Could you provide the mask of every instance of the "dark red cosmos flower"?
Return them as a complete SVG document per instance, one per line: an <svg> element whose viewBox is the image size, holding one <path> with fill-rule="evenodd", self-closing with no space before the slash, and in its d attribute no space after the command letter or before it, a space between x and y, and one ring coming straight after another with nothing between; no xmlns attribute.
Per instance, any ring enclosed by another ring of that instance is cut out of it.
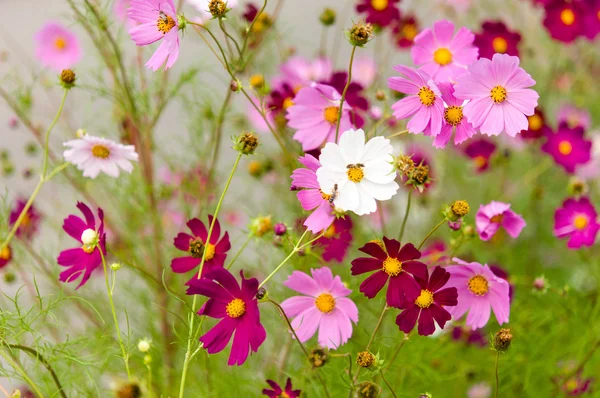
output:
<svg viewBox="0 0 600 398"><path fill-rule="evenodd" d="M246 21L250 23L255 19L257 14L258 14L259 8L252 3L247 3L244 11L243 16Z"/></svg>
<svg viewBox="0 0 600 398"><path fill-rule="evenodd" d="M34 205L32 204L25 214L16 232L16 236L30 241L38 231L41 219L41 215ZM11 226L15 224L26 205L27 200L20 198L16 202L9 215L9 225Z"/></svg>
<svg viewBox="0 0 600 398"><path fill-rule="evenodd" d="M394 24L392 32L394 41L399 48L410 48L414 43L414 39L419 32L419 29L416 18L412 15L402 17Z"/></svg>
<svg viewBox="0 0 600 398"><path fill-rule="evenodd" d="M334 260L341 263L344 259L352 242L353 237L351 232L353 224L350 217L347 216L343 218L336 218L330 226L325 232L324 235L315 242L315 246L323 247L323 251L322 256L323 260L328 262Z"/></svg>
<svg viewBox="0 0 600 398"><path fill-rule="evenodd" d="M434 320L442 329L451 318L450 314L443 306L456 306L458 294L457 289L453 287L441 289L448 281L451 274L437 265L433 270L430 278L427 271L425 279L415 277L421 288L420 295L412 302L406 302L402 306L403 311L396 317L396 323L401 331L408 333L413 329L418 319L418 333L423 336L432 335L435 330Z"/></svg>
<svg viewBox="0 0 600 398"><path fill-rule="evenodd" d="M227 252L231 247L229 237L227 231L220 240L221 230L220 223L216 219L209 243L206 242L208 236L208 232L206 227L199 219L195 218L187 221L187 225L194 236L181 232L174 239L174 246L180 250L188 253L189 255L182 257L174 258L171 263L172 270L176 273L185 273L190 271L200 265L203 254L206 250L205 262L203 267L202 278L211 268L223 267L227 256ZM212 223L213 215L208 215L209 225ZM197 273L187 284L198 277Z"/></svg>
<svg viewBox="0 0 600 398"><path fill-rule="evenodd" d="M246 279L241 271L241 288L234 277L227 269L216 267L206 273L205 278L190 280L187 295L199 294L210 298L198 311L198 315L203 315L222 320L199 339L209 354L214 354L224 350L235 331L228 365L242 365L246 360L251 349L255 353L266 338L266 332L260 321L260 315L256 296L259 284L256 278Z"/></svg>
<svg viewBox="0 0 600 398"><path fill-rule="evenodd" d="M283 127L287 124L287 120L285 117L287 109L293 105L293 100L296 94L293 88L289 83L281 82L273 87L266 100L267 108L272 114L274 119L278 126Z"/></svg>
<svg viewBox="0 0 600 398"><path fill-rule="evenodd" d="M351 82L346 93L345 100L352 108L350 115L351 121L357 128L361 128L364 124L364 119L361 115L361 112L365 112L369 110L369 103L367 99L363 94L363 86L356 82ZM347 82L347 72L343 71L339 71L334 73L328 81L323 81L320 83L329 85L335 88L339 93L343 92Z"/></svg>
<svg viewBox="0 0 600 398"><path fill-rule="evenodd" d="M489 161L492 155L496 150L496 146L493 141L485 138L475 140L471 140L464 150L466 155L473 160L476 170L479 174L489 168Z"/></svg>
<svg viewBox="0 0 600 398"><path fill-rule="evenodd" d="M527 117L528 121L528 129L521 132L520 137L525 140L536 140L545 136L548 132L549 128L546 124L544 114L540 108L541 107L536 107L533 115Z"/></svg>
<svg viewBox="0 0 600 398"><path fill-rule="evenodd" d="M582 369L569 377L567 376L561 376L553 378L560 386L561 390L565 393L566 396L572 396L570 397L586 395L592 391L592 385L594 381L594 378L584 378Z"/></svg>
<svg viewBox="0 0 600 398"><path fill-rule="evenodd" d="M485 347L489 344L487 339L485 335L481 331L482 329L471 330L472 328L464 326L455 326L452 330L452 339L455 341L464 341L468 345L477 345L481 347Z"/></svg>
<svg viewBox="0 0 600 398"><path fill-rule="evenodd" d="M546 28L549 32L552 38L564 42L570 42L584 33L585 18L587 14L587 10L583 1L552 0L544 5L545 11L545 17L543 23Z"/></svg>
<svg viewBox="0 0 600 398"><path fill-rule="evenodd" d="M277 383L272 380L267 380L267 382L271 387L273 389L263 389L261 393L271 398L296 398L300 397L301 390L292 390L292 385L291 380L292 379L288 378L284 389L281 388Z"/></svg>
<svg viewBox="0 0 600 398"><path fill-rule="evenodd" d="M400 241L383 237L383 243L370 242L358 249L374 258L362 257L352 261L351 275L357 275L377 271L361 283L360 290L368 298L374 298L389 280L386 297L387 305L398 308L406 301L412 302L419 297L421 290L420 286L412 275L427 280L427 268L425 264L416 260L421 257L421 253L410 243L402 247Z"/></svg>
<svg viewBox="0 0 600 398"><path fill-rule="evenodd" d="M587 0L586 4L588 8L584 22L584 33L589 40L593 40L600 32L600 0Z"/></svg>
<svg viewBox="0 0 600 398"><path fill-rule="evenodd" d="M360 0L356 7L356 11L359 13L366 13L366 22L378 25L382 27L388 26L394 21L400 19L400 12L396 5L400 0Z"/></svg>
<svg viewBox="0 0 600 398"><path fill-rule="evenodd" d="M495 53L507 54L513 56L519 56L518 46L521 40L521 36L518 32L510 31L504 23L500 21L485 21L482 25L482 32L475 35L474 43L479 49L479 54L480 58L486 58L491 59Z"/></svg>

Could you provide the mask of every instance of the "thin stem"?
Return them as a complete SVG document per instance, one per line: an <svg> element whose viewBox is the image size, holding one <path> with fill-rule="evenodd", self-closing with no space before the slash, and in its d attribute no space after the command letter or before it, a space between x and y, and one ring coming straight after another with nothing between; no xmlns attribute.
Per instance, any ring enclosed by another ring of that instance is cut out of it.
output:
<svg viewBox="0 0 600 398"><path fill-rule="evenodd" d="M384 375L383 371L380 370L380 374L382 378L382 379L390 391L393 397L396 398L397 398L397 396L393 390L393 389L389 383L388 382Z"/></svg>
<svg viewBox="0 0 600 398"><path fill-rule="evenodd" d="M573 373L572 376L582 371L586 363L592 358L594 354L600 346L600 339L598 340L597 340L593 347L589 350L584 358L580 363Z"/></svg>
<svg viewBox="0 0 600 398"><path fill-rule="evenodd" d="M411 201L413 190L414 189L411 189L408 194L407 203L405 212L398 240L401 242L402 241L405 229L411 206Z"/></svg>
<svg viewBox="0 0 600 398"><path fill-rule="evenodd" d="M218 160L219 151L221 142L222 134L222 129L225 116L231 100L232 92L228 86L227 92L218 116L215 127L213 140L214 146L213 153L209 170L209 182L212 181L214 170Z"/></svg>
<svg viewBox="0 0 600 398"><path fill-rule="evenodd" d="M0 350L0 355L14 368L20 373L23 378L29 385L33 390L34 393L40 398L44 398L44 396L41 392L39 388L34 382L27 374L21 365L16 361L4 352L4 350Z"/></svg>
<svg viewBox="0 0 600 398"><path fill-rule="evenodd" d="M498 367L500 352L496 352L495 369L495 375L496 385L495 394L495 398L498 398L499 390L499 380Z"/></svg>
<svg viewBox="0 0 600 398"><path fill-rule="evenodd" d="M125 346L122 340L121 331L119 325L113 300L112 289L111 291L109 280L107 267L104 254L101 246L97 246L100 253L104 272L105 276L105 280L107 292L109 298L109 302L117 335L125 366L128 377L128 379L131 379L131 375L128 362L128 355L126 352Z"/></svg>
<svg viewBox="0 0 600 398"><path fill-rule="evenodd" d="M338 142L339 132L341 121L343 106L345 99L347 91L351 83L352 73L352 69L353 61L355 53L357 47L353 46L351 54L349 63L347 81L343 91L338 112L338 118L336 126L335 144Z"/></svg>
<svg viewBox="0 0 600 398"><path fill-rule="evenodd" d="M250 234L248 234L247 238L236 254L226 268L228 270L232 267L235 262L247 246L251 240L252 239L252 235Z"/></svg>
<svg viewBox="0 0 600 398"><path fill-rule="evenodd" d="M391 358L388 362L385 368L386 371L393 363L396 359L400 351L408 339L408 334L405 334L403 341L401 341L396 349L393 354Z"/></svg>
<svg viewBox="0 0 600 398"><path fill-rule="evenodd" d="M67 95L69 90L65 88L62 98L58 111L50 126L48 128L45 135L44 154L43 166L41 176L43 178L45 178L47 170L48 164L49 142L49 137L52 130L56 124L63 110Z"/></svg>
<svg viewBox="0 0 600 398"><path fill-rule="evenodd" d="M234 44L237 50L240 61L241 63L242 52L237 42L233 36L227 32L227 31L223 22L221 18L219 18L219 25L221 29L227 38L229 38ZM227 43L230 43L227 41L226 39Z"/></svg>
<svg viewBox="0 0 600 398"><path fill-rule="evenodd" d="M4 250L10 243L14 237L17 231L26 215L28 211L32 205L34 200L39 193L44 183L43 177L40 177L40 180L37 185L32 194L26 203L24 207L16 221L13 225L7 237L2 244L0 248L0 252Z"/></svg>
<svg viewBox="0 0 600 398"><path fill-rule="evenodd" d="M381 313L377 322L370 338L365 349L365 351L369 351L370 348L374 340L377 333L381 326L384 316L388 309L388 308L387 304L384 304ZM353 377L353 383L355 383L358 377L360 370L360 368L358 368L355 373Z"/></svg>
<svg viewBox="0 0 600 398"><path fill-rule="evenodd" d="M422 247L433 233L442 225L447 222L445 221L447 220L443 219L428 233L419 245L417 249L418 250L420 250Z"/></svg>
<svg viewBox="0 0 600 398"><path fill-rule="evenodd" d="M243 44L241 53L240 58L242 58L246 51L248 44L248 40L254 26L256 22L264 11L267 5L267 0L264 0L263 6L262 7L256 15L247 30L246 33Z"/></svg>
<svg viewBox="0 0 600 398"><path fill-rule="evenodd" d="M260 283L258 287L259 289L272 277L286 264L289 259L290 259L298 252L304 247L308 244L312 243L314 240L300 247L300 244L308 232L308 228L300 238L296 245L295 245L293 249L289 254L275 269Z"/></svg>
<svg viewBox="0 0 600 398"><path fill-rule="evenodd" d="M154 394L152 387L152 372L151 365L149 364L146 365L147 369L147 386L148 394L150 397L151 398L155 395Z"/></svg>
<svg viewBox="0 0 600 398"><path fill-rule="evenodd" d="M390 135L384 138L389 139L408 133L408 130L402 130L404 131L397 132Z"/></svg>

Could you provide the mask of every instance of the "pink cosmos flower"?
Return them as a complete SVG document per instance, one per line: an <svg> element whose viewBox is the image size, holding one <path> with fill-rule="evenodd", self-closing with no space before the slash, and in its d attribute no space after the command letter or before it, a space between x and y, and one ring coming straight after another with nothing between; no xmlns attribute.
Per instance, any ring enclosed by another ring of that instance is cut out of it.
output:
<svg viewBox="0 0 600 398"><path fill-rule="evenodd" d="M477 61L479 50L473 44L475 36L470 30L464 27L460 28L454 37L454 24L447 20L441 20L434 23L433 29L428 28L419 33L415 38L411 53L414 63L421 68L418 68L426 73L436 82L454 82L458 76L467 73L466 67Z"/></svg>
<svg viewBox="0 0 600 398"><path fill-rule="evenodd" d="M288 376L285 386L285 388L281 388L277 383L272 380L267 380L267 383L270 385L271 389L263 389L262 394L267 396L270 398L299 398L302 390L293 390L291 380Z"/></svg>
<svg viewBox="0 0 600 398"><path fill-rule="evenodd" d="M41 30L37 32L35 37L36 43L36 57L41 61L43 65L57 71L71 68L80 61L82 57L82 53L78 39L73 33L60 24L52 22L50 22L43 26Z"/></svg>
<svg viewBox="0 0 600 398"><path fill-rule="evenodd" d="M378 25L381 27L389 26L393 21L400 19L400 11L397 7L397 3L401 0L360 0L356 6L356 11L359 13L366 13L366 22Z"/></svg>
<svg viewBox="0 0 600 398"><path fill-rule="evenodd" d="M332 87L327 85L315 83L308 87L302 88L293 99L294 104L287 109L288 126L297 130L293 138L301 143L303 151L309 151L318 148L326 142L331 142L335 140L337 122L341 118L339 132L340 137L344 132L353 128L349 114L351 106L345 101L342 108L342 115L339 115L339 111L341 96L339 92Z"/></svg>
<svg viewBox="0 0 600 398"><path fill-rule="evenodd" d="M298 199L303 209L307 211L314 210L312 214L304 221L303 225L313 233L317 233L329 227L335 218L332 212L332 204L330 203L331 193L323 193L320 188L317 178L316 171L321 166L318 160L312 155L306 155L299 158L299 162L305 166L305 168L299 168L293 171L292 177L292 190L302 189L297 194Z"/></svg>
<svg viewBox="0 0 600 398"><path fill-rule="evenodd" d="M593 246L596 236L600 228L600 223L598 222L596 209L587 197L577 199L570 198L563 202L562 207L556 210L554 217L554 235L559 238L568 238L567 247L571 249L577 249L583 246Z"/></svg>
<svg viewBox="0 0 600 398"><path fill-rule="evenodd" d="M563 104L558 110L557 121L558 119L558 124L565 123L567 124L569 128L581 127L586 130L591 127L591 116L588 110L584 108L580 108L575 106L571 104Z"/></svg>
<svg viewBox="0 0 600 398"><path fill-rule="evenodd" d="M518 32L510 31L506 25L501 21L485 21L481 27L483 32L476 34L474 43L479 49L479 56L482 58L486 58L491 59L495 53L506 54L513 56L519 56L518 46L521 40L521 36Z"/></svg>
<svg viewBox="0 0 600 398"><path fill-rule="evenodd" d="M577 166L585 164L590 161L591 157L592 141L584 139L584 129L581 127L570 128L563 121L555 133L548 132L547 137L547 141L542 145L541 149L552 157L557 164L564 168L565 171L571 174L575 172Z"/></svg>
<svg viewBox="0 0 600 398"><path fill-rule="evenodd" d="M449 259L446 255L448 248L446 244L443 240L435 239L437 240L430 240L428 244L423 248L422 253L422 259L426 261L427 264L434 265L438 264L441 265L441 263L445 262Z"/></svg>
<svg viewBox="0 0 600 398"><path fill-rule="evenodd" d="M522 217L510 209L511 204L493 201L486 205L481 205L476 215L476 227L481 240L486 241L492 238L500 227L503 227L509 236L516 239L527 224Z"/></svg>
<svg viewBox="0 0 600 398"><path fill-rule="evenodd" d="M446 267L451 276L447 284L448 287L456 287L458 294L458 305L448 309L454 319L459 319L468 311L466 322L473 330L484 327L490 318L490 307L500 325L509 321L510 308L509 297L509 285L505 280L494 275L487 265L482 265L476 262L468 263L457 258L453 258L457 265Z"/></svg>
<svg viewBox="0 0 600 398"><path fill-rule="evenodd" d="M503 54L495 54L492 59L482 58L468 67L469 73L461 76L457 79L454 94L457 98L470 101L465 105L463 112L475 129L479 128L482 133L489 135L498 135L504 131L512 138L529 126L526 116L533 115L539 96L537 92L528 88L536 84L529 74L519 67L519 58Z"/></svg>
<svg viewBox="0 0 600 398"><path fill-rule="evenodd" d="M173 0L131 0L131 6L128 11L129 18L140 24L128 30L132 40L139 46L144 46L163 40L158 48L146 64L146 67L155 71L165 64L165 70L173 66L178 57L180 44L178 33L179 28L177 15L175 5Z"/></svg>
<svg viewBox="0 0 600 398"><path fill-rule="evenodd" d="M292 56L280 66L281 77L278 79L288 84L297 92L300 88L308 86L314 82L326 81L330 79L333 71L332 61L327 58L321 57L311 61L300 56ZM275 83L278 83L277 78Z"/></svg>
<svg viewBox="0 0 600 398"><path fill-rule="evenodd" d="M335 349L346 343L352 335L352 322L358 323L358 309L352 300L346 297L353 291L345 288L339 276L334 277L329 267L323 267L319 269L311 269L312 278L308 275L299 271L294 271L283 284L287 287L304 295L292 297L285 300L281 305L288 317L293 319L291 323L297 335L300 342L306 342L318 331L318 342L320 346Z"/></svg>
<svg viewBox="0 0 600 398"><path fill-rule="evenodd" d="M21 222L16 232L17 237L27 240L31 240L35 235L39 229L39 227L41 220L41 215L34 205L32 203ZM14 225L25 207L28 200L22 198L18 198L9 215L9 224L10 226Z"/></svg>
<svg viewBox="0 0 600 398"><path fill-rule="evenodd" d="M105 256L106 254L106 235L104 232L104 216L102 208L98 208L98 213L99 225L96 229L96 220L90 208L83 203L78 202L77 207L84 215L85 221L79 217L74 215L70 215L64 219L63 230L74 239L81 243L81 246L75 248L64 250L60 253L57 259L58 264L64 267L69 267L65 271L61 272L59 278L63 282L71 282L83 275L77 289L84 285L88 280L95 269L102 264L100 249ZM82 235L89 230L94 231L97 237L97 245L91 246L83 244Z"/></svg>
<svg viewBox="0 0 600 398"><path fill-rule="evenodd" d="M401 65L397 65L393 68L405 76L401 77L392 77L388 79L388 86L392 89L408 95L392 105L393 114L398 120L403 119L413 116L407 125L409 133L418 134L422 132L428 135L435 137L441 132L444 108L440 90L428 74L423 71Z"/></svg>
<svg viewBox="0 0 600 398"><path fill-rule="evenodd" d="M485 138L481 138L483 139L474 140L470 142L464 149L465 155L472 159L475 169L477 173L481 173L489 169L490 163L490 159L493 154L496 150L496 144L491 140Z"/></svg>
<svg viewBox="0 0 600 398"><path fill-rule="evenodd" d="M198 310L198 315L204 315L216 319L221 319L216 325L199 339L208 353L213 354L220 352L225 348L235 332L228 365L241 365L246 361L250 351L256 352L266 338L266 332L260 321L260 314L256 297L259 283L256 278L246 279L241 271L241 286L239 286L234 276L227 270L223 268L213 268L206 275L205 279L195 279L190 282L186 293L189 295L198 294L208 297L208 301Z"/></svg>
<svg viewBox="0 0 600 398"><path fill-rule="evenodd" d="M334 260L340 263L344 261L352 242L352 230L353 224L349 214L342 218L336 218L333 222L327 229L322 237L315 242L315 246L322 247L323 249L322 257L324 261L329 262Z"/></svg>
<svg viewBox="0 0 600 398"><path fill-rule="evenodd" d="M463 100L457 99L454 95L454 87L452 83L446 82L437 84L441 93L442 98L447 106L444 109L444 122L440 133L435 138L433 145L437 148L442 148L446 146L452 135L453 131L455 132L454 139L454 144L457 145L463 142L477 133L476 131L463 114Z"/></svg>
<svg viewBox="0 0 600 398"><path fill-rule="evenodd" d="M172 270L176 273L186 273L199 266L204 255L205 259L201 277L205 277L206 274L210 269L223 267L228 253L231 247L228 232L226 232L221 239L221 227L218 220L215 221L214 227L209 241L207 244L208 232L207 228L198 218L193 218L187 222L187 226L191 231L193 236L183 232L179 233L174 239L174 246L181 251L187 252L188 256L174 258L171 263ZM213 216L209 214L208 219L209 227L213 220ZM197 272L192 279L185 284L189 284L194 280L198 278Z"/></svg>

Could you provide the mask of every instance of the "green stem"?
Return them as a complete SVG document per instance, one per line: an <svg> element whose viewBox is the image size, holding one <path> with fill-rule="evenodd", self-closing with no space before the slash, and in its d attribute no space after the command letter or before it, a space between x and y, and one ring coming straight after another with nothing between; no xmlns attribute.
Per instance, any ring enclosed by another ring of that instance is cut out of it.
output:
<svg viewBox="0 0 600 398"><path fill-rule="evenodd" d="M398 239L400 242L402 241L405 229L411 206L411 199L412 197L413 189L411 189L408 194L407 203L404 217Z"/></svg>
<svg viewBox="0 0 600 398"><path fill-rule="evenodd" d="M335 143L338 143L339 131L341 122L343 107L347 91L351 83L352 73L352 69L353 61L355 53L357 47L353 46L350 58L348 70L347 82L342 93L342 95L338 112L338 118L336 126L336 130Z"/></svg>
<svg viewBox="0 0 600 398"><path fill-rule="evenodd" d="M229 270L233 265L247 246L251 240L252 239L252 235L250 234L248 234L247 238L234 257L231 261L227 266L226 269Z"/></svg>
<svg viewBox="0 0 600 398"><path fill-rule="evenodd" d="M240 58L240 63L242 62L241 58L242 56L242 52L237 42L233 36L227 32L227 31L223 22L221 18L219 18L219 25L221 29L227 38L229 38L234 44L237 50L238 54ZM227 43L229 43L227 40L226 38Z"/></svg>
<svg viewBox="0 0 600 398"><path fill-rule="evenodd" d="M400 342L398 346L394 352L391 358L388 362L385 367L385 370L389 369L389 368L393 363L396 359L400 351L408 339L408 334L405 334L405 335L404 339Z"/></svg>
<svg viewBox="0 0 600 398"><path fill-rule="evenodd" d="M0 353L8 363L20 373L23 378L29 385L33 390L34 393L40 398L44 398L44 396L41 392L39 388L34 382L27 374L21 365L16 361L4 352L4 350L1 350Z"/></svg>
<svg viewBox="0 0 600 398"><path fill-rule="evenodd" d="M286 264L289 259L290 259L305 246L313 242L315 239L302 246L300 244L308 232L307 228L299 240L287 257L264 279L258 286L259 289L272 277Z"/></svg>
<svg viewBox="0 0 600 398"><path fill-rule="evenodd" d="M495 369L495 375L496 385L495 394L495 398L498 398L499 390L499 380L498 367L500 352L498 351L496 352Z"/></svg>
<svg viewBox="0 0 600 398"><path fill-rule="evenodd" d="M442 225L447 222L445 221L447 220L443 219L428 233L419 245L417 249L418 250L420 250L422 247L433 233Z"/></svg>
<svg viewBox="0 0 600 398"><path fill-rule="evenodd" d="M50 126L48 128L45 135L44 155L43 166L41 175L43 180L45 178L47 170L48 165L49 143L49 137L52 130L56 124L63 110L67 95L69 90L65 88L62 98L58 111Z"/></svg>
<svg viewBox="0 0 600 398"><path fill-rule="evenodd" d="M264 0L263 6L262 7L256 15L252 22L247 30L244 40L240 57L242 58L246 51L248 44L248 39L250 36L250 34L255 23L259 18L260 16L264 11L267 5L267 0Z"/></svg>
<svg viewBox="0 0 600 398"><path fill-rule="evenodd" d="M365 349L365 351L369 351L370 348L374 340L377 333L381 326L383 318L388 309L388 308L387 304L384 304L383 308L370 338ZM356 371L353 377L353 383L356 383L360 370L360 366Z"/></svg>
<svg viewBox="0 0 600 398"><path fill-rule="evenodd" d="M390 391L393 397L396 398L397 398L397 396L393 390L393 389L389 383L388 382L384 375L383 371L380 370L380 374L382 378L382 379Z"/></svg>

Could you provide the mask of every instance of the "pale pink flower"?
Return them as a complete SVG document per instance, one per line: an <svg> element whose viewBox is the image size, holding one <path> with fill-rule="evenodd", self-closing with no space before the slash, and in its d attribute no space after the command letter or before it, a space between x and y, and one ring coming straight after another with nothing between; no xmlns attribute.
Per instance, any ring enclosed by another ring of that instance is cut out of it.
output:
<svg viewBox="0 0 600 398"><path fill-rule="evenodd" d="M113 7L113 11L115 15L121 22L126 23L127 27L130 28L135 26L136 22L128 17L127 11L131 4L131 0L115 0Z"/></svg>
<svg viewBox="0 0 600 398"><path fill-rule="evenodd" d="M371 86L374 81L377 74L377 65L375 61L372 57L366 56L357 58L353 63L352 68L352 81L358 83L365 89Z"/></svg>
<svg viewBox="0 0 600 398"><path fill-rule="evenodd" d="M73 33L60 24L52 22L48 22L35 36L36 44L36 57L42 62L43 66L59 71L71 68L80 61L82 57L82 53L78 39Z"/></svg>
<svg viewBox="0 0 600 398"><path fill-rule="evenodd" d="M503 227L509 236L516 239L520 234L526 224L522 216L510 210L511 204L493 201L486 205L481 205L476 215L476 226L481 240L486 241L492 238L499 228Z"/></svg>
<svg viewBox="0 0 600 398"><path fill-rule="evenodd" d="M454 88L452 83L445 82L438 85L446 106L444 110L444 122L440 133L435 138L433 145L437 148L442 148L446 146L452 135L455 130L454 144L457 145L463 142L477 133L473 126L468 122L467 117L463 115L463 100L457 99L454 95Z"/></svg>
<svg viewBox="0 0 600 398"><path fill-rule="evenodd" d="M311 61L299 56L292 56L280 66L281 75L278 80L286 82L296 91L303 87L307 86L314 82L328 81L331 77L333 69L332 63L329 59L322 57Z"/></svg>

